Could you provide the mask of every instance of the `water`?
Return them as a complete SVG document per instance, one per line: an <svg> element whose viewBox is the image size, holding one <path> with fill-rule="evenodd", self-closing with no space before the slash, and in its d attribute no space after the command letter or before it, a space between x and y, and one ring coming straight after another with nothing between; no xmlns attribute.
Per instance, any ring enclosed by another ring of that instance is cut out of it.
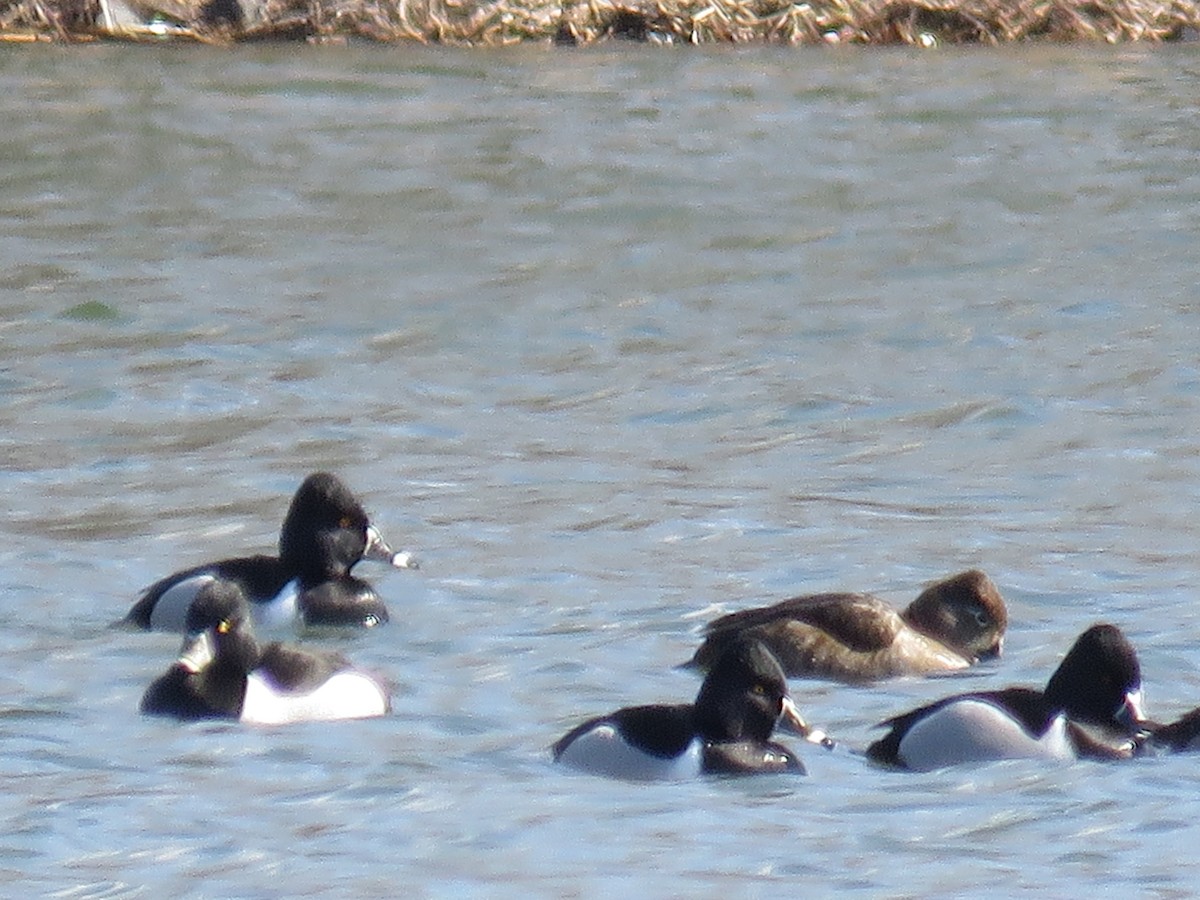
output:
<svg viewBox="0 0 1200 900"><path fill-rule="evenodd" d="M983 888L1073 896L1103 887L1171 897L1195 892L1196 757L1050 768L1020 763L913 776L870 769L855 755L881 718L961 687L1043 682L1076 635L1097 619L1119 623L1141 649L1151 713L1166 720L1200 703L1197 494L1200 483L1200 279L1194 251L1200 230L1200 57L1190 46L952 51L605 48L597 51L138 47L10 48L1 58L0 481L6 504L0 560L0 879L14 896L199 896L767 896L799 892L945 897ZM985 568L1006 593L1012 622L1004 660L965 679L856 688L797 681L801 710L844 742L837 753L805 750L810 777L628 786L557 770L545 748L577 720L624 704L690 699L697 679L676 669L716 613L818 589L871 589L902 605L927 581L970 566ZM135 714L140 693L176 652L176 638L109 630L145 585L180 566L273 547L290 494L309 470L341 472L393 543L420 551L420 573L368 570L394 611L390 627L329 642L395 681L395 716L375 721L267 729L148 721Z"/></svg>

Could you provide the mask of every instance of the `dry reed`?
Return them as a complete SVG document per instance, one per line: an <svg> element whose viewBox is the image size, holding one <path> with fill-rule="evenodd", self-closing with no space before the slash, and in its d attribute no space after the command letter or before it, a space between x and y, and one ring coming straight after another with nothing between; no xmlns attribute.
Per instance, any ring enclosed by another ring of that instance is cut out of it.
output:
<svg viewBox="0 0 1200 900"><path fill-rule="evenodd" d="M1107 42L1193 40L1200 29L1200 0L1090 0L783 0L0 0L0 40L189 39L217 43L270 39L410 41L458 45L495 46L529 42L587 45L614 39L669 43L846 43L881 44L1000 43L1031 40Z"/></svg>

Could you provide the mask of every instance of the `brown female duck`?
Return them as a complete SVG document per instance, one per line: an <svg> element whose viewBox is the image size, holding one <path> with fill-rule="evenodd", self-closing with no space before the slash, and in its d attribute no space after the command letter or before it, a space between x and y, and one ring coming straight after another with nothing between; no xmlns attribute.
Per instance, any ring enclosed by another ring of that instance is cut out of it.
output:
<svg viewBox="0 0 1200 900"><path fill-rule="evenodd" d="M858 593L829 593L796 597L768 607L739 611L718 618L705 628L705 640L689 664L705 671L727 644L740 637L751 637L767 645L790 677L809 677L854 682L908 675L925 675L964 669L980 660L1000 656L1007 619L1006 605L994 583L980 570L969 570L935 583L923 591L906 610L899 612L874 595Z"/></svg>

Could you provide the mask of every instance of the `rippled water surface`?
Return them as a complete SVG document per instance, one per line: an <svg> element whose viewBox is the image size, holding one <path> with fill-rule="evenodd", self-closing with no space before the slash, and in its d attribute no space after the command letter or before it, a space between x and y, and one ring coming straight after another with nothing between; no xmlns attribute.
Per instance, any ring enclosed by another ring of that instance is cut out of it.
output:
<svg viewBox="0 0 1200 900"><path fill-rule="evenodd" d="M0 484L6 504L0 553L0 877L8 892L78 896L645 896L956 895L984 888L1074 895L1101 887L1174 897L1195 892L1200 757L1160 758L1122 766L1005 764L915 776L870 769L856 754L881 718L963 686L1042 683L1076 635L1097 619L1117 622L1140 647L1151 713L1166 720L1200 703L1199 500L1200 490L1200 55L1191 47L937 51L612 49L600 51L133 47L8 49L0 58ZM559 771L545 748L580 718L631 703L690 699L697 679L676 669L716 613L826 588L873 590L900 606L927 581L973 565L989 571L1007 597L1012 621L1004 660L960 682L902 681L867 689L796 681L800 707L843 741L836 753L805 749L810 776L632 786ZM395 680L395 715L382 720L269 729L147 721L135 713L143 687L173 659L178 639L109 629L145 585L172 570L221 556L272 549L291 491L316 468L342 473L392 541L421 553L419 573L367 569L394 612L386 629L323 641Z"/></svg>

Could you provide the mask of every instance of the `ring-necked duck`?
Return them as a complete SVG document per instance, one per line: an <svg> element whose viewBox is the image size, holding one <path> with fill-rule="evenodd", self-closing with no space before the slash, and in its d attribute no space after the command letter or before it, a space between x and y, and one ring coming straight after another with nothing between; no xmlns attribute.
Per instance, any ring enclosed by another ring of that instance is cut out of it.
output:
<svg viewBox="0 0 1200 900"><path fill-rule="evenodd" d="M189 720L210 719L232 719L255 724L273 724L373 717L386 714L390 708L389 692L379 680L357 669L340 653L311 651L276 642L260 646L251 633L247 601L236 582L214 581L200 589L187 614L187 634L178 660L145 691L140 708L143 713Z"/></svg>
<svg viewBox="0 0 1200 900"><path fill-rule="evenodd" d="M906 675L924 675L966 668L979 660L1000 655L1007 621L1006 605L994 583L982 571L969 570L929 586L900 614L873 594L827 593L793 598L768 607L744 610L719 617L705 628L706 638L689 664L705 670L728 643L742 636L759 639L775 654L788 676L824 678L852 683Z"/></svg>
<svg viewBox="0 0 1200 900"><path fill-rule="evenodd" d="M633 780L683 779L702 774L805 773L804 766L791 750L769 739L781 718L806 739L832 747L832 740L806 724L787 693L785 677L777 661L760 643L747 641L733 644L713 666L701 687L694 704L627 707L582 723L560 739L552 748L554 760L600 775Z"/></svg>
<svg viewBox="0 0 1200 900"><path fill-rule="evenodd" d="M1196 708L1169 725L1149 724L1146 746L1149 751L1166 750L1172 752L1190 752L1200 750L1200 708Z"/></svg>
<svg viewBox="0 0 1200 900"><path fill-rule="evenodd" d="M294 496L281 530L278 557L263 555L222 560L174 573L149 587L127 615L125 621L147 630L182 631L189 606L201 588L218 579L238 582L249 600L255 624L274 629L295 626L372 626L388 621L387 608L368 582L350 575L351 568L363 558L385 562L398 568L417 568L416 560L408 552L394 553L370 522L362 506L342 481L329 473L315 473L307 477Z"/></svg>
<svg viewBox="0 0 1200 900"><path fill-rule="evenodd" d="M1070 760L1081 758L1116 759L1133 755L1140 724L1145 721L1141 700L1140 666L1135 650L1116 626L1098 623L1082 633L1041 691L1020 687L955 695L882 722L890 732L867 748L867 756L876 761L922 772L962 763L1015 758Z"/></svg>

